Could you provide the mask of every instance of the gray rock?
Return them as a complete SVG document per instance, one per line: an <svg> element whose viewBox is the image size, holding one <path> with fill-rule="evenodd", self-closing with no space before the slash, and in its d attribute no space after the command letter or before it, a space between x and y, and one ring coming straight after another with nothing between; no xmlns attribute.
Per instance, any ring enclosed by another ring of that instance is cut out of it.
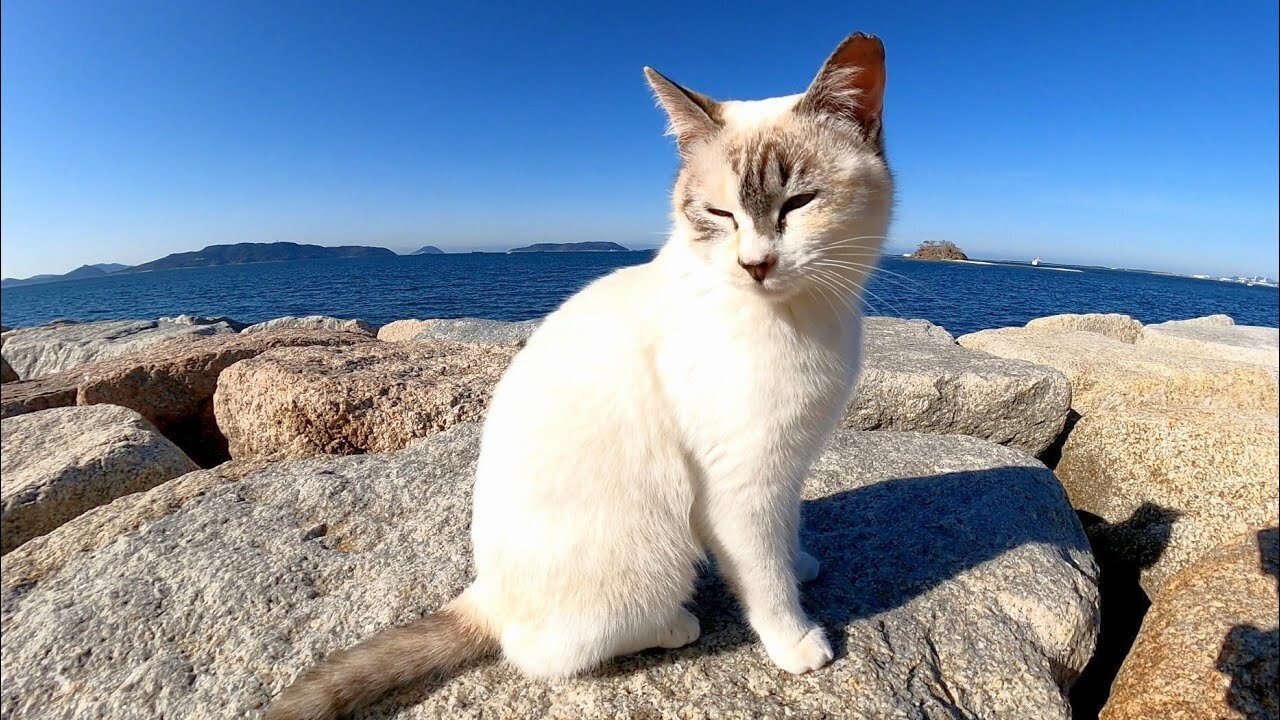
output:
<svg viewBox="0 0 1280 720"><path fill-rule="evenodd" d="M48 532L88 510L124 495L145 490L199 467L137 412L110 404L87 407L56 408L0 420L3 451L0 455L0 498L3 504L0 513L0 552L6 553L27 541Z"/></svg>
<svg viewBox="0 0 1280 720"><path fill-rule="evenodd" d="M541 323L541 319L515 322L471 318L427 320L428 325L412 339L434 339L481 344L523 347L533 333Z"/></svg>
<svg viewBox="0 0 1280 720"><path fill-rule="evenodd" d="M1280 362L1280 331L1276 328L1194 321L1175 321L1145 326L1137 342L1142 345L1190 355L1246 363L1275 369ZM1222 316L1196 319L1203 321Z"/></svg>
<svg viewBox="0 0 1280 720"><path fill-rule="evenodd" d="M957 346L948 332L925 321L870 317L865 321L864 366L862 377L842 424L846 428L903 430L970 435L1038 454L1050 446L1062 431L1072 400L1069 379L1058 370L1024 361L1001 358Z"/></svg>
<svg viewBox="0 0 1280 720"><path fill-rule="evenodd" d="M87 363L115 358L141 350L157 343L178 338L190 339L235 332L226 322L203 325L190 325L154 320L125 320L84 323L59 323L10 331L3 345L3 356L21 379L29 380L59 373Z"/></svg>
<svg viewBox="0 0 1280 720"><path fill-rule="evenodd" d="M1090 313L1086 314L1061 314L1033 319L1024 326L1027 330L1043 332L1060 332L1081 331L1097 333L1125 343L1134 343L1140 334L1143 327L1142 323L1127 315L1114 313Z"/></svg>
<svg viewBox="0 0 1280 720"><path fill-rule="evenodd" d="M1081 528L1054 476L1038 462L1013 450L963 436L840 432L815 469L806 494L804 542L824 564L822 576L805 590L805 604L834 637L838 657L829 668L794 677L772 667L719 580L704 578L693 609L702 621L704 636L689 648L625 658L584 679L531 682L499 663L473 667L444 682L415 684L358 718L667 718L898 717L1069 718L1064 692L1092 654L1097 622L1097 572ZM326 653L438 607L469 583L469 495L478 439L476 426L462 425L394 454L319 458L274 464L236 481L208 485L201 493L36 575L3 559L4 590L0 598L4 717L220 718L253 716L302 669ZM48 536L78 531L78 522Z"/></svg>
<svg viewBox="0 0 1280 720"><path fill-rule="evenodd" d="M179 314L181 315L170 317L163 317L159 318L159 322L168 322L176 324L200 326L224 323L234 331L239 332L249 325L224 316L209 317L211 316L198 316L187 314Z"/></svg>
<svg viewBox="0 0 1280 720"><path fill-rule="evenodd" d="M330 330L362 333L371 336L376 336L376 329L367 322L357 319L341 319L328 316L313 315L303 317L287 316L251 325L240 331L243 335L266 331L289 330Z"/></svg>

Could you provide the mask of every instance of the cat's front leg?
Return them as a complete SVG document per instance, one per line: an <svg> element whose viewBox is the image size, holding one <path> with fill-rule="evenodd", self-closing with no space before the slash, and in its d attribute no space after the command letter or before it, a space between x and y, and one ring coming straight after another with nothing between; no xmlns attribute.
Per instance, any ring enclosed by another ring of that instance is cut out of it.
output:
<svg viewBox="0 0 1280 720"><path fill-rule="evenodd" d="M823 629L809 619L800 605L795 564L799 557L797 534L799 516L798 497L784 488L726 483L720 491L711 490L706 521L710 544L720 570L739 598L749 622L761 639L772 661L782 669L795 674L808 672L826 665L834 656ZM816 574L816 559L813 563L812 571Z"/></svg>

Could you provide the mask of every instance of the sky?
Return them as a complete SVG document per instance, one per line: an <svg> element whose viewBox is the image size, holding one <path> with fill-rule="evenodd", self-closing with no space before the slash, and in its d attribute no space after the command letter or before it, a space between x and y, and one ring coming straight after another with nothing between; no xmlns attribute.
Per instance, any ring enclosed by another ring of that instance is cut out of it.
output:
<svg viewBox="0 0 1280 720"><path fill-rule="evenodd" d="M878 34L887 46L886 143L899 188L889 249L902 252L925 240L951 240L974 256L1219 274L1278 275L1277 2L1259 2L753 3L590 3L6 0L0 8L0 264L5 277L66 271L85 263L137 263L215 243L279 241L380 245L404 252L430 243L448 249L499 249L530 242L608 240L635 247L660 245L669 226L669 192L678 160L640 69L647 64L691 88L722 99L750 99L802 92L837 42L853 30Z"/></svg>

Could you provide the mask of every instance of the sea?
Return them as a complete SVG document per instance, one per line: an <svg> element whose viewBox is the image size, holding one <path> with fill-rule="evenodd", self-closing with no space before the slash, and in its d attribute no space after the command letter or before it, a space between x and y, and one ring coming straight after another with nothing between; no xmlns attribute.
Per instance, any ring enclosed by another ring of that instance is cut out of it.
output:
<svg viewBox="0 0 1280 720"><path fill-rule="evenodd" d="M472 317L519 321L543 316L587 283L620 267L648 262L655 251L600 253L480 253L313 260L168 270L13 287L0 290L0 324L13 327L33 326L56 320L150 319L181 314L224 316L249 324L287 315L327 315L381 324L400 319ZM988 328L1022 325L1033 318L1060 313L1122 312L1146 323L1223 313L1242 324L1277 327L1280 293L1274 288L1140 271L1021 263L924 261L886 255L867 287L867 314L926 319L957 335Z"/></svg>

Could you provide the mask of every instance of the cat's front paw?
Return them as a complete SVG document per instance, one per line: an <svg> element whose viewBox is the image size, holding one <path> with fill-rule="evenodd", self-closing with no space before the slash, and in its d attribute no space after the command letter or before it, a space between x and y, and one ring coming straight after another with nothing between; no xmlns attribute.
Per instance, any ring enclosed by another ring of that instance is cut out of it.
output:
<svg viewBox="0 0 1280 720"><path fill-rule="evenodd" d="M766 648L771 659L778 667L792 674L803 674L823 667L833 659L833 652L823 629L819 626L815 626L797 641L779 647L766 644Z"/></svg>

